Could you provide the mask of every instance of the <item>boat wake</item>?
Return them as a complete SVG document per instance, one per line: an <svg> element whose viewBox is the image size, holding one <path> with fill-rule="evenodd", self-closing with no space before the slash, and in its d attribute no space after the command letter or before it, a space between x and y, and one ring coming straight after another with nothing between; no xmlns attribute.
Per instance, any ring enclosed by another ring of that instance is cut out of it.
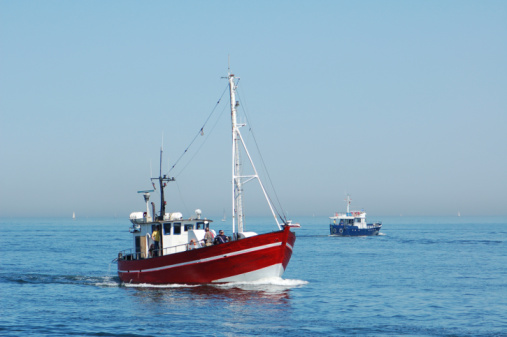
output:
<svg viewBox="0 0 507 337"><path fill-rule="evenodd" d="M156 284L142 283L138 284L128 283L121 283L122 286L129 288L163 288L161 289L168 288L188 288L199 287L200 285L180 284Z"/></svg>
<svg viewBox="0 0 507 337"><path fill-rule="evenodd" d="M277 290L283 289L287 289L300 287L309 283L307 281L290 279L283 279L280 277L273 277L269 278L266 278L254 281L246 282L234 282L219 284L215 284L212 286L223 288L237 288L253 290L267 290L270 288Z"/></svg>
<svg viewBox="0 0 507 337"><path fill-rule="evenodd" d="M227 284L213 285L220 289L226 290L239 289L244 291L248 291L268 293L284 293L288 290L301 287L308 283L307 281L297 280L280 280L280 281L260 283L256 282L229 283Z"/></svg>
<svg viewBox="0 0 507 337"><path fill-rule="evenodd" d="M115 276L97 276L75 275L64 275L42 274L32 273L34 274L18 274L0 275L0 283L7 282L7 283L30 284L74 284L104 287L117 287L120 285L119 278Z"/></svg>
<svg viewBox="0 0 507 337"><path fill-rule="evenodd" d="M138 284L122 283L121 286L132 288L184 288L211 287L222 289L226 289L239 288L245 290L277 291L300 287L309 283L303 280L283 279L279 277L271 277L249 282L235 282L211 284L150 284L146 283Z"/></svg>
<svg viewBox="0 0 507 337"><path fill-rule="evenodd" d="M291 289L301 287L309 283L308 281L293 279L284 279L280 277L271 277L249 282L234 282L215 284L134 284L124 283L120 281L119 277L110 275L98 276L76 275L63 275L37 274L0 274L0 283L39 284L61 284L87 286L103 288L120 288L157 289L193 289L193 291L208 293L210 292L214 293L217 291L222 294L231 294L237 291L249 293L250 292L259 294L272 295L284 293Z"/></svg>
<svg viewBox="0 0 507 337"><path fill-rule="evenodd" d="M121 284L119 278L117 277L105 276L107 277L99 278L98 278L94 284L92 284L98 287L119 287Z"/></svg>

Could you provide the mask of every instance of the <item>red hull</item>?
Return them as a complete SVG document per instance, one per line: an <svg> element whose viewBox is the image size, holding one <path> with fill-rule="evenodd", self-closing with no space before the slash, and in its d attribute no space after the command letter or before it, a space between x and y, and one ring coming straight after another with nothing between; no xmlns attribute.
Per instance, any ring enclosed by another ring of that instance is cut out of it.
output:
<svg viewBox="0 0 507 337"><path fill-rule="evenodd" d="M154 258L137 260L118 260L118 274L121 280L126 283L138 283L161 284L181 283L186 284L226 282L244 280L249 281L265 277L281 276L289 262L296 237L287 225L282 231L262 234L240 240Z"/></svg>

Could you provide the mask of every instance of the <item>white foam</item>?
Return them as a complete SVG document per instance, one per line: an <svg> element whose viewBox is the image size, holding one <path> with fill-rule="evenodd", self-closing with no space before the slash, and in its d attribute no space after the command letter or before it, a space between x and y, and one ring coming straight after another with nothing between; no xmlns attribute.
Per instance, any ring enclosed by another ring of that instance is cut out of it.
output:
<svg viewBox="0 0 507 337"><path fill-rule="evenodd" d="M153 284L143 283L139 284L127 283L121 283L122 286L133 288L188 288L204 286L212 286L223 289L240 288L247 290L277 290L298 287L308 284L308 281L289 279L283 279L279 277L271 277L254 281L242 282L217 283L215 284ZM111 280L110 282L105 282L102 284L96 284L103 286L119 286L120 284Z"/></svg>
<svg viewBox="0 0 507 337"><path fill-rule="evenodd" d="M110 282L104 281L106 282L101 282L95 283L95 286L102 287L118 287L121 285L117 282L113 281L108 281Z"/></svg>
<svg viewBox="0 0 507 337"><path fill-rule="evenodd" d="M284 279L280 277L269 277L271 278L266 278L255 281L248 282L244 282L245 284L260 285L271 285L290 286L299 286L304 285L309 283L306 281L300 280Z"/></svg>
<svg viewBox="0 0 507 337"><path fill-rule="evenodd" d="M142 283L138 284L128 283L122 283L123 286L131 288L185 288L198 287L199 285L178 284L154 284Z"/></svg>
<svg viewBox="0 0 507 337"><path fill-rule="evenodd" d="M242 282L234 282L218 284L214 284L214 286L222 288L234 288L253 289L257 289L270 290L268 289L276 290L298 287L308 284L308 281L289 279L283 279L280 277L270 277L254 281Z"/></svg>
<svg viewBox="0 0 507 337"><path fill-rule="evenodd" d="M120 283L119 283L116 277L108 276L104 277L102 277L98 280L93 283L93 285L100 287L118 287L122 284Z"/></svg>

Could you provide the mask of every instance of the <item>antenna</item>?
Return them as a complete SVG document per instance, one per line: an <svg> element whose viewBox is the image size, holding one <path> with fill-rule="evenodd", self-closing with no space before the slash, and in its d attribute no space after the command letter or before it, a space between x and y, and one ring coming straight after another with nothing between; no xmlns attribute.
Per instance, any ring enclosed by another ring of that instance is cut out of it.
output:
<svg viewBox="0 0 507 337"><path fill-rule="evenodd" d="M154 190L144 190L140 191L137 191L137 193L147 193L154 192Z"/></svg>
<svg viewBox="0 0 507 337"><path fill-rule="evenodd" d="M351 195L347 194L347 199L345 199L347 206L347 213L351 212L350 211L350 206L352 199L351 201L350 196Z"/></svg>
<svg viewBox="0 0 507 337"><path fill-rule="evenodd" d="M161 145L160 156L160 164L159 175L161 178L162 174L162 160L163 148Z"/></svg>
<svg viewBox="0 0 507 337"><path fill-rule="evenodd" d="M161 220L164 218L166 205L164 195L164 188L166 187L167 183L168 182L175 181L174 177L167 177L167 175L162 175L163 152L163 148L161 146L160 155L160 164L159 177L157 178L151 178L152 182L152 185L155 187L154 181L157 180L159 181L160 194L161 200L159 220Z"/></svg>

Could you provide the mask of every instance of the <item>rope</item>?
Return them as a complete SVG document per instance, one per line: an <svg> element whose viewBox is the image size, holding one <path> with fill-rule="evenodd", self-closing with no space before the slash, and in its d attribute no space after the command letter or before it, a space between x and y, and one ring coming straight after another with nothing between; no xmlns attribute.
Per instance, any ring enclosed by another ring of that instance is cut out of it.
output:
<svg viewBox="0 0 507 337"><path fill-rule="evenodd" d="M176 185L179 193L180 199L186 212L188 213L186 214L192 214L189 211L189 209L186 204L185 201L185 200L179 185L178 182L179 181L176 181Z"/></svg>
<svg viewBox="0 0 507 337"><path fill-rule="evenodd" d="M272 190L275 196L277 203L281 210L282 215L277 208L275 202L274 204L271 197L268 193L268 197L271 203L274 207L276 212L280 218L285 223L287 223L287 219L285 215L285 212L282 206L275 189L268 170L255 137L252 127L252 125L249 120L244 105L240 105L242 109L246 119L249 126L249 130L251 134L262 164ZM240 94L236 90L238 98L240 98ZM241 102L245 100L240 99Z"/></svg>
<svg viewBox="0 0 507 337"><path fill-rule="evenodd" d="M198 149L197 149L193 155L183 168L178 172L174 175L177 177L180 175L193 160L198 154L210 136L220 120L220 118L227 107L225 105L215 123L212 127L209 133L207 133L206 139L202 142Z"/></svg>
<svg viewBox="0 0 507 337"><path fill-rule="evenodd" d="M228 89L228 84L222 93L222 94L217 102L206 120L203 125L199 130L191 142L180 156L169 170L168 172L171 172L176 166L182 158L188 151L198 137L200 135L204 135L204 129L206 125L212 116L223 97L227 89Z"/></svg>

